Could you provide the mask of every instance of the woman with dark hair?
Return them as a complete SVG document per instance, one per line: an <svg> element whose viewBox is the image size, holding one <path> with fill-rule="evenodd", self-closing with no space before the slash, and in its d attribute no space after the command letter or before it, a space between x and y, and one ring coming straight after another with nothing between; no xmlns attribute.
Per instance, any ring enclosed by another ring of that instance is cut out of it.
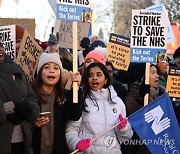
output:
<svg viewBox="0 0 180 154"><path fill-rule="evenodd" d="M35 154L68 154L68 150L66 145L65 132L65 125L67 120L77 120L81 117L82 111L82 103L73 103L72 98L72 92L65 91L66 78L64 72L60 58L58 53L42 53L39 60L37 68L37 72L38 76L32 85L33 89L38 97L38 103L42 113L51 113L48 115L41 115L34 121L33 140L33 149ZM81 79L79 72L72 74L72 80L79 83Z"/></svg>
<svg viewBox="0 0 180 154"><path fill-rule="evenodd" d="M126 111L125 106L121 99L118 97L111 84L111 79L108 71L105 65L101 63L95 62L89 65L86 69L84 73L82 78L83 94L83 113L81 118L76 122L68 122L66 130L66 137L68 146L71 151L77 149L81 152L99 154L104 154L117 153L121 154L121 149L120 140L127 139L131 138L133 133L131 127L126 118ZM119 122L120 120L121 122L117 127L111 130L106 134L105 134L99 138L90 145L90 140L96 137Z"/></svg>
<svg viewBox="0 0 180 154"><path fill-rule="evenodd" d="M138 63L132 67L133 71L132 72L134 77L134 81L131 85L130 90L126 97L125 103L127 111L127 114L128 116L132 114L144 106L144 97L148 92L149 94L148 101L149 103L154 100L158 97L165 93L165 88L160 85L159 86L158 80L159 82L159 75L157 74L157 70L155 65L151 64L150 66L149 79L149 85L145 85L145 68L146 64L144 63ZM130 147L128 149L128 153L131 154L150 154L149 150L146 147L141 141L137 134L135 132L134 134L132 140L136 140L138 144L139 145L130 145Z"/></svg>

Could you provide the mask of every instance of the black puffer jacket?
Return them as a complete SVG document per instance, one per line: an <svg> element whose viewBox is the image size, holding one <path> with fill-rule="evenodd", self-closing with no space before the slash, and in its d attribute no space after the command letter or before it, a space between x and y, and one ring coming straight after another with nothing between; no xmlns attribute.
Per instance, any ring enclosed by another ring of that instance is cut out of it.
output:
<svg viewBox="0 0 180 154"><path fill-rule="evenodd" d="M25 143L25 154L32 154L32 137L30 128L28 122L35 119L39 114L39 108L37 104L37 98L25 76L25 75L21 68L6 55L5 56L5 62L0 64L0 135L0 153L3 154L10 154L11 152L11 139L13 131L15 125L20 124L21 124ZM14 111L15 113L8 115L5 112L3 105L3 103L7 102L11 101L15 102L15 106Z"/></svg>

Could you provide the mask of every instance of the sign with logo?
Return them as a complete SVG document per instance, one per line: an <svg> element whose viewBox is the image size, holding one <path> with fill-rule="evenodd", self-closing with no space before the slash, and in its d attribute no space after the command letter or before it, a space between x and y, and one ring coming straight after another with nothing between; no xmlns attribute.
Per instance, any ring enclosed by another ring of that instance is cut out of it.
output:
<svg viewBox="0 0 180 154"><path fill-rule="evenodd" d="M178 135L176 134L179 134L180 130L174 111L172 105L172 103L167 93L166 93L161 96L136 112L128 117L128 120L138 135L142 140L144 144L145 144L152 154L155 154L160 153L158 154L167 153L180 153L180 139Z"/></svg>
<svg viewBox="0 0 180 154"><path fill-rule="evenodd" d="M170 95L168 96L173 97L180 98L180 68L176 67L169 67L169 71L167 81L166 92Z"/></svg>
<svg viewBox="0 0 180 154"><path fill-rule="evenodd" d="M77 0L68 0L70 1L65 0L61 1L61 0L56 4L56 16L57 20L73 21L82 22L89 22L91 21L91 17L92 11L90 7L90 3L89 0L75 1Z"/></svg>
<svg viewBox="0 0 180 154"><path fill-rule="evenodd" d="M34 75L36 70L37 65L41 52L42 54L42 50L41 48L30 34L26 31L25 32L22 39L21 46L19 50L18 57L17 55L16 63L20 65L20 66L23 70L27 76L27 78L30 82L31 81L34 79Z"/></svg>
<svg viewBox="0 0 180 154"><path fill-rule="evenodd" d="M131 53L130 60L131 62L135 62L154 63L155 61L156 54L161 53L165 50L166 46L167 30L167 25L166 21L167 17L166 13L162 11L158 11L138 10L132 10L132 18L131 37Z"/></svg>
<svg viewBox="0 0 180 154"><path fill-rule="evenodd" d="M16 58L16 40L15 29L15 25L10 25L6 26L0 26L0 42L3 43L4 49L5 49L5 53L10 56L12 60L15 60Z"/></svg>
<svg viewBox="0 0 180 154"><path fill-rule="evenodd" d="M108 58L107 56L108 61L112 62L113 66L117 69L123 70L127 71L129 66L130 60L130 39L126 37L118 35L118 34L111 33L108 45L107 44L108 54Z"/></svg>

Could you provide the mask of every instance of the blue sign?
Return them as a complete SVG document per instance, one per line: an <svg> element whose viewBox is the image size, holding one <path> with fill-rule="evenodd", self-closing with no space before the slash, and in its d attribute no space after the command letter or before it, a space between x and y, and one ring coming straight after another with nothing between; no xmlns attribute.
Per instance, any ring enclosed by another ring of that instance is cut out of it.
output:
<svg viewBox="0 0 180 154"><path fill-rule="evenodd" d="M180 153L180 140L179 133L180 135L180 130L172 105L172 103L167 93L166 93L161 96L147 105L128 117L128 120L136 132L143 141L144 145L145 144L152 154L162 154L166 153L173 154Z"/></svg>
<svg viewBox="0 0 180 154"><path fill-rule="evenodd" d="M92 11L89 7L84 7L72 5L60 4L56 4L56 16L57 20L73 21L82 22L89 22L91 21Z"/></svg>
<svg viewBox="0 0 180 154"><path fill-rule="evenodd" d="M133 62L152 63L156 63L156 55L157 57L160 53L162 55L165 50L165 49L147 48L136 48L134 47L130 49L130 61Z"/></svg>

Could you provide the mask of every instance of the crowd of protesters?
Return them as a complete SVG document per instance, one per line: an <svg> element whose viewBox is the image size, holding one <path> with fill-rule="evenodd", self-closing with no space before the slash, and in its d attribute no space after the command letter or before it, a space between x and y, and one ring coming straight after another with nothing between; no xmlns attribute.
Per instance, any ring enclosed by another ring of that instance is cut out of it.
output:
<svg viewBox="0 0 180 154"><path fill-rule="evenodd" d="M117 70L113 67L112 63L107 60L108 49L106 48L107 44L97 35L83 38L79 45L84 49L78 52L79 59L78 64L79 69L78 72L71 72L73 68L73 60L71 50L59 47L59 33L55 35L51 33L47 42L42 42L37 39L34 40L42 47L43 51L39 59L34 81L30 83L26 78L26 76L20 67L6 55L2 42L0 45L0 137L0 154L67 154L75 150L84 153L89 153L102 154L106 153L121 154L129 154L133 153L142 154L150 153L145 145L138 146L136 145L121 145L120 141L124 139L140 139L128 122L127 117L144 106L144 96L149 93L148 103L154 100L165 92L167 81L167 72L169 66L180 67L180 47L175 50L173 57L175 63L170 63L168 58L162 60L158 59L157 64L150 64L149 79L149 84L145 85L145 63L130 63L128 71ZM16 25L16 51L18 55L24 30L20 25ZM173 107L179 124L180 122L180 99L172 99ZM73 103L73 97L72 82L77 82L78 86L78 103ZM119 123L116 127L101 137L92 142L91 141L103 132L117 124Z"/></svg>

